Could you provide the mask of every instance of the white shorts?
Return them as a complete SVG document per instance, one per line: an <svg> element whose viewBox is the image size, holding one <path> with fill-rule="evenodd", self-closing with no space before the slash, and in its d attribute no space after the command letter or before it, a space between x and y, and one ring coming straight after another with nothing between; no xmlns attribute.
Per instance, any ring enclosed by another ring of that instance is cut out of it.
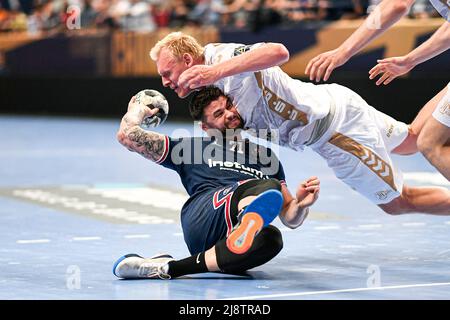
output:
<svg viewBox="0 0 450 320"><path fill-rule="evenodd" d="M358 94L347 88L333 83L327 88L335 103L335 116L329 128L318 141L309 146L326 160L329 167L333 169L336 176L356 191L363 195L376 204L382 204L390 202L401 194L403 185L403 176L391 159L390 152L396 147L403 142L408 135L408 126L378 111L366 103Z"/></svg>
<svg viewBox="0 0 450 320"><path fill-rule="evenodd" d="M444 125L448 127L450 127L450 82L447 87L447 91L443 98L440 101L437 106L432 115L435 119Z"/></svg>

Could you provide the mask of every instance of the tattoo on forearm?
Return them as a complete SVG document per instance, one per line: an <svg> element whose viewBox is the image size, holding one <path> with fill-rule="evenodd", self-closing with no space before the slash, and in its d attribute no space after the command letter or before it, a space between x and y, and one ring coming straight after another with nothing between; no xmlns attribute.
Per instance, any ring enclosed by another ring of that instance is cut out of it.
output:
<svg viewBox="0 0 450 320"><path fill-rule="evenodd" d="M136 149L135 151L139 153L145 157L153 161L157 161L161 158L164 151L164 136L160 134L151 132L145 131L138 127L134 127L127 135L128 139L132 142Z"/></svg>

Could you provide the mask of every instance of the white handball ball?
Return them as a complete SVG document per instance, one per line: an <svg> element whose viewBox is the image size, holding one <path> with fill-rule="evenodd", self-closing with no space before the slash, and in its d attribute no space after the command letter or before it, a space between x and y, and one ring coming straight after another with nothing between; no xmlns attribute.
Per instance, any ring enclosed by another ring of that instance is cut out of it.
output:
<svg viewBox="0 0 450 320"><path fill-rule="evenodd" d="M155 90L150 89L146 89L139 92L135 95L135 102L144 104L151 109L156 108L160 110L153 116L144 118L141 127L146 128L156 127L164 123L167 118L169 111L169 107L167 99L159 92Z"/></svg>

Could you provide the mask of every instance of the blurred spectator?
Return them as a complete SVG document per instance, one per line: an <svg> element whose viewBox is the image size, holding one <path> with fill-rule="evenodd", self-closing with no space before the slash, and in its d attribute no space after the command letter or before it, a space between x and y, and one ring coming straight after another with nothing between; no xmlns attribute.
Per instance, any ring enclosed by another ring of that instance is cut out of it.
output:
<svg viewBox="0 0 450 320"><path fill-rule="evenodd" d="M83 28L88 28L94 26L97 13L95 11L92 5L93 0L84 0L82 3L81 13L80 20L82 29Z"/></svg>
<svg viewBox="0 0 450 320"><path fill-rule="evenodd" d="M220 20L220 16L223 11L225 6L222 0L199 0L193 9L189 12L188 16L188 20L194 22L198 25L218 25Z"/></svg>
<svg viewBox="0 0 450 320"><path fill-rule="evenodd" d="M146 32L150 32L156 30L156 25L153 19L151 7L149 3L143 0L129 0L129 6L120 20L120 25L124 31Z"/></svg>
<svg viewBox="0 0 450 320"><path fill-rule="evenodd" d="M172 14L170 18L170 27L175 28L179 28L185 25L186 25L188 16L189 10L184 1L182 0L172 0Z"/></svg>
<svg viewBox="0 0 450 320"><path fill-rule="evenodd" d="M294 23L302 21L315 20L317 17L317 1L313 0L278 0L277 8L281 15L283 20L284 24L288 24L293 21Z"/></svg>
<svg viewBox="0 0 450 320"><path fill-rule="evenodd" d="M318 18L321 20L330 20L349 19L353 19L361 17L365 15L367 10L368 3L364 0L318 0Z"/></svg>
<svg viewBox="0 0 450 320"><path fill-rule="evenodd" d="M110 8L112 4L112 0L93 0L92 5L93 11L94 9L95 15L94 26L101 29L115 29L119 28L119 24L116 20L110 13Z"/></svg>
<svg viewBox="0 0 450 320"><path fill-rule="evenodd" d="M286 25L291 25L304 21L314 21L348 19L360 18L370 13L381 0L0 0L0 31L27 31L31 34L52 31L62 31L73 30L65 27L66 21L75 15L79 15L80 27L85 29L92 28L107 30L121 30L135 32L150 32L160 28L168 27L177 29L187 26L197 26L214 25L220 27L251 30L256 31L265 26L281 24ZM434 17L439 14L427 0L416 0L408 16L416 19Z"/></svg>
<svg viewBox="0 0 450 320"><path fill-rule="evenodd" d="M232 26L239 29L246 28L258 23L261 6L265 0L233 0L226 2L222 13L224 15L222 22L224 26Z"/></svg>
<svg viewBox="0 0 450 320"><path fill-rule="evenodd" d="M161 28L168 27L170 23L171 14L172 10L172 3L169 1L162 1L160 2L154 3L153 6L152 12L155 23L158 28Z"/></svg>

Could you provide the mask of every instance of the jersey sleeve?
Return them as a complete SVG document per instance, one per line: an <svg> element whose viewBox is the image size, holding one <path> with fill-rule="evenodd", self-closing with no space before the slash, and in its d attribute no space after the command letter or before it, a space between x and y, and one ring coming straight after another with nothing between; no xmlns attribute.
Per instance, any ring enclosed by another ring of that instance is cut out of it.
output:
<svg viewBox="0 0 450 320"><path fill-rule="evenodd" d="M281 184L287 185L286 183L286 179L284 171L284 169L281 162L279 162L279 169L276 175L275 174L275 179L279 180Z"/></svg>
<svg viewBox="0 0 450 320"><path fill-rule="evenodd" d="M281 184L286 184L286 179L284 171L284 169L281 162L274 151L270 148L267 148L263 146L259 145L258 146L261 158L263 153L264 154L270 158L265 158L265 156L264 155L263 163L267 163L267 160L270 159L269 163L270 165L265 169L267 170L268 169L267 173L270 178L273 178L279 180Z"/></svg>
<svg viewBox="0 0 450 320"><path fill-rule="evenodd" d="M205 61L207 65L216 64L230 59L241 54L246 52L258 48L266 43L257 43L248 45L237 43L214 43L212 44L208 44L205 48Z"/></svg>
<svg viewBox="0 0 450 320"><path fill-rule="evenodd" d="M164 137L164 150L162 155L160 159L155 162L157 164L161 165L166 168L174 170L178 172L180 171L180 163L172 161L174 160L171 154L172 151L181 140L182 139L174 139L166 135Z"/></svg>

